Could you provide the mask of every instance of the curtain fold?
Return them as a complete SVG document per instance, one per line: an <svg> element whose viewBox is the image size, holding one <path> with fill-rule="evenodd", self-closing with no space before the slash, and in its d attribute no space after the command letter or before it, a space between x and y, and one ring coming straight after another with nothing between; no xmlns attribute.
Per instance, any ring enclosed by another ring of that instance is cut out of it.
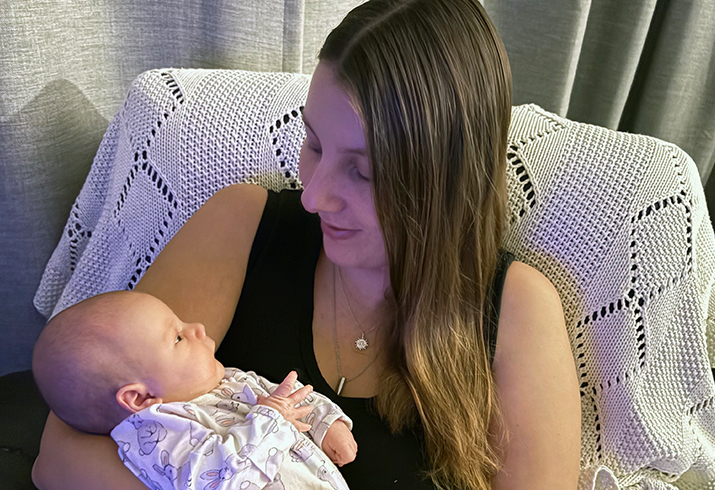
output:
<svg viewBox="0 0 715 490"><path fill-rule="evenodd" d="M591 0L532 1L510 0L484 0L484 6L501 35L509 56L514 84L514 105L525 103L535 103L548 110L566 117L572 90L578 74L577 70L589 17Z"/></svg>
<svg viewBox="0 0 715 490"><path fill-rule="evenodd" d="M715 163L715 3L711 0L544 0L525 2L518 0L484 0L485 6L501 34L509 54L514 78L514 104L532 102L570 119L634 133L647 134L674 143L684 149L695 161L705 185ZM707 188L714 196L708 200L715 204L715 189Z"/></svg>
<svg viewBox="0 0 715 490"><path fill-rule="evenodd" d="M647 38L655 7L656 0L644 1L597 1L592 4L588 14L587 27L583 42L582 54L577 67L578 78L570 95L567 117L576 120L587 120L591 123L615 129L617 128L632 87Z"/></svg>
<svg viewBox="0 0 715 490"><path fill-rule="evenodd" d="M361 0L264 0L260 2L188 0L5 0L0 2L0 268L7 280L0 282L0 329L10 341L0 343L0 374L29 367L30 352L43 323L31 305L34 291L109 121L116 113L132 80L142 71L164 67L216 68L313 73L318 51L329 31ZM679 145L695 159L704 183L711 175L715 160L715 1L708 0L483 0L507 47L514 73L514 105L532 102L567 118L632 132L648 134ZM706 188L709 202L715 204L715 176Z"/></svg>
<svg viewBox="0 0 715 490"><path fill-rule="evenodd" d="M256 3L239 0L165 0L161 2L140 0L4 0L0 2L0 272L0 329L6 341L0 343L0 374L30 368L31 350L44 322L31 303L46 263L58 240L72 204L86 176L105 129L121 105L132 80L146 70L165 67L215 68L313 73L318 48L331 28L359 1L265 0Z"/></svg>
<svg viewBox="0 0 715 490"><path fill-rule="evenodd" d="M715 3L710 0L672 1L659 0L657 14L659 24L648 40L652 45L647 48L653 50L649 60L639 68L638 93L634 94L639 101L630 117L631 126L620 125L622 129L652 135L675 143L691 155L698 166L701 177L704 182L711 173L715 160Z"/></svg>
<svg viewBox="0 0 715 490"><path fill-rule="evenodd" d="M304 35L303 28L305 24L305 0L284 0L283 31L283 59L281 71L297 73L302 73L303 65L303 53Z"/></svg>

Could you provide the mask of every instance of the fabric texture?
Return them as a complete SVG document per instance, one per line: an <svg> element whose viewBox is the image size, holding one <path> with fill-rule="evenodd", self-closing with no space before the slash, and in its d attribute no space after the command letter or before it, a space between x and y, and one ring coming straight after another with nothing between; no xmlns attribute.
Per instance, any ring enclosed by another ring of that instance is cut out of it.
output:
<svg viewBox="0 0 715 490"><path fill-rule="evenodd" d="M304 136L299 105L307 92L309 78L303 75L211 70L151 71L139 77L130 90L122 109L109 127L84 186L72 209L69 223L47 267L35 300L37 309L46 316L94 294L97 285L108 290L132 288L166 243L195 211L218 189L235 182L252 182L270 189L298 188L298 152ZM146 210L143 200L149 194L159 199L156 209ZM149 241L139 238L148 231L153 235ZM159 163L171 160L172 164Z"/></svg>
<svg viewBox="0 0 715 490"><path fill-rule="evenodd" d="M347 485L338 470L320 448L327 428L335 421L342 420L352 427L351 422L335 404L315 391L302 403L314 408L305 420L311 424L310 434L313 440L301 433L274 408L257 404L258 395L267 396L279 386L252 372L246 372L228 367L220 385L209 392L191 401L156 404L125 419L110 434L119 446L118 452L125 465L150 488L182 490L202 482L206 488L274 489L347 490ZM296 389L303 385L296 383Z"/></svg>
<svg viewBox="0 0 715 490"><path fill-rule="evenodd" d="M514 107L507 162L511 223L504 245L518 259L539 269L553 282L561 297L581 387L582 413L582 488L592 488L596 482L616 481L619 488L704 488L715 483L715 387L710 370L715 350L715 303L711 300L715 266L715 242L698 173L693 161L679 148L654 138L623 133L567 120L532 105ZM109 129L38 289L34 304L47 316L104 290L131 288L177 229L215 190L236 181L252 181L273 189L298 187L297 156L304 132L299 115L308 87L308 76L234 71L158 70L139 76Z"/></svg>
<svg viewBox="0 0 715 490"><path fill-rule="evenodd" d="M549 111L573 120L633 133L648 134L676 144L694 159L705 184L715 164L715 92L715 2L707 0L602 0L556 1L484 0L484 4L506 46L514 79L514 104L534 103Z"/></svg>

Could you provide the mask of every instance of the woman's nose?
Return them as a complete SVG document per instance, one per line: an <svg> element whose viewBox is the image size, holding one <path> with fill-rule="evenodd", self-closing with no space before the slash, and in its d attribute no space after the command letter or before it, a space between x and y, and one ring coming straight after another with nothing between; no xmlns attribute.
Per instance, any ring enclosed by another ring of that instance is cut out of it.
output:
<svg viewBox="0 0 715 490"><path fill-rule="evenodd" d="M314 162L309 165L313 165L312 173L303 181L304 189L301 198L302 203L305 209L311 213L334 213L339 212L342 208L342 201L339 195L338 190L339 180L331 161L324 157L318 162Z"/></svg>

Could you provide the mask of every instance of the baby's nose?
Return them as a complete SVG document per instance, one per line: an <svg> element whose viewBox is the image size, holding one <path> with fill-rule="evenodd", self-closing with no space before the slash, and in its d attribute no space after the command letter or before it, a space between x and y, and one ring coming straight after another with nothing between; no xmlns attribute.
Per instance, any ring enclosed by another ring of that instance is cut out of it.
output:
<svg viewBox="0 0 715 490"><path fill-rule="evenodd" d="M206 333L204 325L200 323L195 323L194 325L193 323L194 329L195 334L197 338L197 339L203 341L206 337Z"/></svg>

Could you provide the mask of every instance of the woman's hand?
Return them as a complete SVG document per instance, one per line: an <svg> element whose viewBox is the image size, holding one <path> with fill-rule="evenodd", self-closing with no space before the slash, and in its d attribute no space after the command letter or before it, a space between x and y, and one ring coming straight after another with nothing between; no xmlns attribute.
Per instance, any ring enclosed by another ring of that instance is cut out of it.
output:
<svg viewBox="0 0 715 490"><path fill-rule="evenodd" d="M297 372L291 371L277 388L268 397L260 395L257 398L257 404L270 407L278 411L287 421L291 423L301 432L306 432L310 429L310 425L297 419L305 417L314 409L308 405L298 407L313 390L312 386L306 385L293 392L293 388L297 378Z"/></svg>
<svg viewBox="0 0 715 490"><path fill-rule="evenodd" d="M351 432L346 423L341 420L337 420L330 426L325 435L322 444L322 449L331 460L334 463L338 466L342 466L353 461L355 459L357 451L357 444Z"/></svg>

